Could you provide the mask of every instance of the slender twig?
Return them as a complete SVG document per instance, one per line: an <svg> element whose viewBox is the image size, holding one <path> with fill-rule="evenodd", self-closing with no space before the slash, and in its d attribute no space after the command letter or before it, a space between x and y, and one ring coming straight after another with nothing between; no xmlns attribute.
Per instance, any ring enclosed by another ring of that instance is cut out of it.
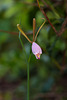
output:
<svg viewBox="0 0 67 100"><path fill-rule="evenodd" d="M12 32L1 30L0 31L1 32L3 32L15 35L18 35L20 33L18 32Z"/></svg>
<svg viewBox="0 0 67 100"><path fill-rule="evenodd" d="M43 0L41 0L43 3L45 5L49 8L51 9L51 7Z"/></svg>
<svg viewBox="0 0 67 100"><path fill-rule="evenodd" d="M63 23L59 32L58 31L58 36L61 36L67 28L64 27L67 25L67 0L65 0L65 4L66 10L66 18Z"/></svg>
<svg viewBox="0 0 67 100"><path fill-rule="evenodd" d="M33 43L35 41L34 36L35 38L35 32L36 22L34 17L33 19Z"/></svg>
<svg viewBox="0 0 67 100"><path fill-rule="evenodd" d="M66 18L63 23L59 32L58 31L58 36L61 36L63 32L64 32L66 28L65 27L67 23L67 18Z"/></svg>
<svg viewBox="0 0 67 100"><path fill-rule="evenodd" d="M17 26L18 30L22 33L23 37L24 35L26 39L31 43L32 43L32 42L23 31L20 27L20 25L18 23Z"/></svg>
<svg viewBox="0 0 67 100"><path fill-rule="evenodd" d="M9 34L18 35L20 33L18 32L13 32L2 30L0 30L0 32L9 33ZM32 35L34 33L24 33L27 35Z"/></svg>
<svg viewBox="0 0 67 100"><path fill-rule="evenodd" d="M41 11L45 17L48 21L51 26L57 35L58 35L57 31L49 19L43 9L41 9Z"/></svg>
<svg viewBox="0 0 67 100"><path fill-rule="evenodd" d="M49 19L46 14L44 10L40 7L39 2L38 0L37 1L38 6L45 17L46 18L53 29L55 31L56 35L58 35L57 31Z"/></svg>
<svg viewBox="0 0 67 100"><path fill-rule="evenodd" d="M57 17L59 20L60 17L56 10L49 1L49 0L47 2L47 3L43 0L40 0L45 4L43 5L48 4L46 5L50 8Z"/></svg>

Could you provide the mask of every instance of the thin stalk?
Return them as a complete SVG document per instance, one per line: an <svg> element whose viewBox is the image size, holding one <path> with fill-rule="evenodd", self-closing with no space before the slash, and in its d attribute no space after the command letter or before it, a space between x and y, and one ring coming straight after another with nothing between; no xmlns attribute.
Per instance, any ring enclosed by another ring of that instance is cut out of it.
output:
<svg viewBox="0 0 67 100"><path fill-rule="evenodd" d="M35 41L34 36L35 38L35 32L36 22L34 17L33 19L33 43Z"/></svg>
<svg viewBox="0 0 67 100"><path fill-rule="evenodd" d="M29 76L29 63L31 58L31 54L30 54L28 59L27 70L27 100L29 100L29 79L30 81Z"/></svg>
<svg viewBox="0 0 67 100"><path fill-rule="evenodd" d="M19 38L21 45L22 46L25 53L25 58L26 56L27 57L26 53L23 43L20 36L21 34L19 31ZM26 57L26 61L27 61L27 58Z"/></svg>
<svg viewBox="0 0 67 100"><path fill-rule="evenodd" d="M44 24L45 24L46 20L45 20L38 30L35 37L35 41L36 41L38 33L39 33Z"/></svg>
<svg viewBox="0 0 67 100"><path fill-rule="evenodd" d="M27 100L29 100L29 62L27 65Z"/></svg>
<svg viewBox="0 0 67 100"><path fill-rule="evenodd" d="M27 55L22 41L20 37L21 33L19 31L19 39L23 48L24 52L25 52L25 56L27 65L27 100L29 100L29 64L31 57L31 53L30 55L28 59L27 60Z"/></svg>
<svg viewBox="0 0 67 100"><path fill-rule="evenodd" d="M23 31L20 27L20 25L18 23L17 26L18 30L22 33L23 37L24 35L26 39L31 43L32 43L32 42Z"/></svg>

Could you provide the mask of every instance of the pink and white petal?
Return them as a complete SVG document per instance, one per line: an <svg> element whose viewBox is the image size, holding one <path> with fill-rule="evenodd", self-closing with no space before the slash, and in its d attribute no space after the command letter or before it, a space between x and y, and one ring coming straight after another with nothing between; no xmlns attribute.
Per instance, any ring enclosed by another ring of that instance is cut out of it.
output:
<svg viewBox="0 0 67 100"><path fill-rule="evenodd" d="M32 45L32 51L34 55L39 54L37 53L42 54L42 51L40 47L37 43L33 42Z"/></svg>

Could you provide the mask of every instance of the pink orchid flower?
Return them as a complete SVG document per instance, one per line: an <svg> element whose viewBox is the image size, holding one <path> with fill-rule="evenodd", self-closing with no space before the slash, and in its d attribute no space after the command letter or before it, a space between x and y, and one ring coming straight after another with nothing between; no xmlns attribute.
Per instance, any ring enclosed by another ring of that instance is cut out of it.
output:
<svg viewBox="0 0 67 100"><path fill-rule="evenodd" d="M40 59L40 55L42 54L42 50L38 44L34 42L32 44L32 52L36 57L36 59Z"/></svg>
<svg viewBox="0 0 67 100"><path fill-rule="evenodd" d="M40 55L42 54L42 50L38 44L36 43L35 42L37 38L37 36L43 26L44 25L46 21L43 22L43 23L38 30L35 37L35 25L36 21L35 23L35 18L33 18L33 41L31 41L28 37L20 27L20 25L18 23L17 26L18 29L22 34L31 44L32 42L32 52L36 57L36 59L40 59Z"/></svg>

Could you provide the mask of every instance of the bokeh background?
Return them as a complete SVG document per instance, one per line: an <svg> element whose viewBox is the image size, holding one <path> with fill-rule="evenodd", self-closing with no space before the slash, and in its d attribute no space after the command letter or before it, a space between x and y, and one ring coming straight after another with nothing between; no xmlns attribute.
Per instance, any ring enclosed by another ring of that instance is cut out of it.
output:
<svg viewBox="0 0 67 100"><path fill-rule="evenodd" d="M33 29L33 19L35 16L36 20L36 32L40 26L43 22L44 20L40 18L45 18L45 17L40 10L37 5L37 4L36 0L0 0L0 100L26 100L27 96L27 65L26 60L31 54L30 63L29 61L30 75L30 100L67 100L67 55L67 28L60 37L57 37L56 34L52 28L47 20L46 21L45 25L44 25L39 34L36 42L40 45L43 50L43 53L40 60L37 60L31 51L31 45L26 39L24 36L21 36L22 41L24 45L25 51L26 49L27 56L26 56L23 48L20 43L19 38L17 26L18 23L21 23L21 26L25 33L27 33L28 36L32 41L33 37L33 33L32 35ZM67 0L40 0L40 4L42 8L43 8L51 22L55 27L58 32L61 28L62 24L67 16Z"/></svg>

